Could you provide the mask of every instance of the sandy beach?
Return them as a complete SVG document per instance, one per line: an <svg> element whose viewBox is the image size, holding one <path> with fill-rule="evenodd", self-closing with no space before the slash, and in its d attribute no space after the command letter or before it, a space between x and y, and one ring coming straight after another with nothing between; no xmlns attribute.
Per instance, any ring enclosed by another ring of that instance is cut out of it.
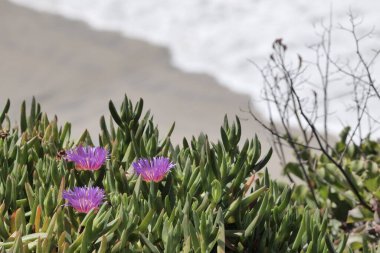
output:
<svg viewBox="0 0 380 253"><path fill-rule="evenodd" d="M168 50L144 42L123 37L117 33L95 31L85 24L49 14L37 12L0 0L0 107L4 105L6 97L11 99L11 115L13 122L18 121L20 104L25 99L30 100L33 95L49 115L57 114L60 123L67 121L72 123L72 137L77 137L87 128L95 140L99 129L99 119L101 115L108 115L108 102L111 98L118 106L126 93L134 102L143 97L146 110L150 108L163 135L173 123L177 122L173 137L173 143L180 143L183 137L190 137L204 131L213 141L219 138L219 130L226 113L231 119L236 115L242 118L243 138L252 138L256 132L262 143L264 153L269 149L268 135L246 113L242 113L240 109L247 109L249 97L233 93L220 85L212 78L206 75L181 72L171 66ZM279 177L281 172L277 160L274 156L268 166L273 177Z"/></svg>

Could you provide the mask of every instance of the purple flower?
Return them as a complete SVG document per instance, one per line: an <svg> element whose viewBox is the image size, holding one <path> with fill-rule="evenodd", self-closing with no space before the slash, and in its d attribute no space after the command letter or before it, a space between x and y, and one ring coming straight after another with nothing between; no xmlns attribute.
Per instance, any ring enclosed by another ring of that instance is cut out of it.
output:
<svg viewBox="0 0 380 253"><path fill-rule="evenodd" d="M67 200L67 206L71 206L77 211L81 213L87 213L93 209L98 209L99 205L102 203L105 196L104 190L98 187L74 187L74 190L68 190L63 192L62 197Z"/></svg>
<svg viewBox="0 0 380 253"><path fill-rule="evenodd" d="M108 152L105 148L101 147L85 147L79 146L79 147L66 151L66 158L71 161L75 162L76 168L76 169L81 170L93 170L91 171L97 170L104 164L107 158Z"/></svg>
<svg viewBox="0 0 380 253"><path fill-rule="evenodd" d="M172 164L169 159L164 157L156 157L152 159L150 159L142 158L132 164L137 175L141 175L143 180L148 182L152 181L157 182L161 181L165 176L168 171L176 165Z"/></svg>

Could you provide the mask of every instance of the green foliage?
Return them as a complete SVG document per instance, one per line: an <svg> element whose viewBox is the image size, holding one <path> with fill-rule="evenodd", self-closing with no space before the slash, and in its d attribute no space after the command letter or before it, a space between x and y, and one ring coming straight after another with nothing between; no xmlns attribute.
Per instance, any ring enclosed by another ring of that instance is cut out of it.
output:
<svg viewBox="0 0 380 253"><path fill-rule="evenodd" d="M216 143L210 142L206 135L183 140L182 146L173 146L169 139L175 124L162 140L149 112L143 113L143 100L134 105L126 96L119 112L110 100L109 107L112 118L108 124L103 116L100 121L101 131L98 142L109 150L110 158L104 167L95 172L75 170L74 165L62 158L62 151L79 144L94 145L87 130L75 143L70 138L71 124L57 125L57 119L50 120L33 98L30 114L26 113L25 102L21 108L20 127L11 128L8 116L9 100L0 116L2 131L0 142L0 247L3 252L216 252L341 252L345 245L344 239L339 249L330 240L327 215L322 218L319 210L295 205L291 198L293 189L270 180L267 170L261 172L271 155L271 150L262 157L260 143L257 137L252 140L247 140L240 146L241 129L239 119L231 124L226 117L221 130L221 140ZM85 214L76 213L71 207L65 207L62 195L64 189L86 185L95 185L106 189L107 201L98 209ZM145 182L131 171L131 163L139 157L167 156L177 165L160 183ZM374 183L368 182L370 188Z"/></svg>
<svg viewBox="0 0 380 253"><path fill-rule="evenodd" d="M362 252L375 252L380 250L380 221L379 217L380 213L380 143L369 138L362 141L359 145L354 143L346 144L350 141L347 138L350 129L346 127L340 135L341 139L329 150L329 154L338 164L333 163L325 154L313 154L309 149L304 149L305 159L307 166L307 174L317 198L318 205L323 209L328 210L331 220L329 225L331 229L332 237L336 237L344 234L347 238L347 245L352 251L359 250ZM305 184L301 184L296 187L293 197L299 204L304 203L317 207L310 192ZM285 166L285 171L293 175L306 182L304 175L301 170L301 166L296 163L290 163ZM367 207L360 202L352 187L338 166L342 168L359 194L368 205Z"/></svg>

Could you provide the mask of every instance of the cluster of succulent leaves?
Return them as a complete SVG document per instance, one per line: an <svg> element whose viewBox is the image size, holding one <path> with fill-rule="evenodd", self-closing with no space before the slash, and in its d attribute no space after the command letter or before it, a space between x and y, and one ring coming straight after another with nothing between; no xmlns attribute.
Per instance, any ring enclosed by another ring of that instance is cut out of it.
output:
<svg viewBox="0 0 380 253"><path fill-rule="evenodd" d="M126 96L119 112L110 100L109 107L112 116L108 124L103 116L100 121L101 131L98 143L110 150L110 158L103 169L93 172L75 170L74 165L63 158L63 151L78 145L94 145L87 130L77 141L70 140L70 123L59 126L56 117L50 120L33 98L29 114L26 113L25 101L22 105L19 127L12 127L7 114L10 105L8 100L0 116L1 131L0 136L0 252L7 252L218 252L345 252L345 241L331 240L328 215L292 200L293 188L271 181L267 170L263 170L271 155L271 150L262 157L260 143L257 138L240 143L241 128L238 118L232 125L226 118L221 130L221 140L212 144L204 134L190 140L183 139L183 144L175 146L169 141L174 125L166 136L160 139L158 130L149 111L143 115L143 100L134 104ZM86 214L79 213L65 204L61 194L65 189L85 185L99 186L105 189L107 197L101 207ZM131 163L140 157L149 157L168 156L177 166L159 183L145 182L131 171Z"/></svg>
<svg viewBox="0 0 380 253"><path fill-rule="evenodd" d="M348 247L353 251L357 250L361 252L380 252L380 143L371 139L369 136L358 144L349 141L348 135L351 129L347 127L341 132L339 141L337 141L334 147L330 147L329 152L330 159L324 154L316 154L309 149L303 147L299 147L307 169L307 179L299 163L288 163L285 168L285 172L295 176L305 182L309 180L315 194L316 200L313 197L310 190L306 184L300 184L295 188L293 198L299 203L306 202L311 206L318 207L322 210L328 210L330 219L329 225L332 237L343 234ZM345 174L337 167L339 165L343 169ZM338 161L338 165L331 161ZM352 182L351 186L348 180Z"/></svg>

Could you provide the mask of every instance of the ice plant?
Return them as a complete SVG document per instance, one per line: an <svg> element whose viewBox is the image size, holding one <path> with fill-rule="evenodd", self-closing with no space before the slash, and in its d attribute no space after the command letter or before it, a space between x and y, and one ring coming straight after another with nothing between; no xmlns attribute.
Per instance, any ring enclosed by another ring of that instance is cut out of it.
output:
<svg viewBox="0 0 380 253"><path fill-rule="evenodd" d="M90 146L84 147L80 146L73 149L69 150L66 151L66 158L69 160L74 162L76 166L76 169L81 170L92 170L90 171L98 170L105 162L107 158L108 152L105 148L101 147L88 147Z"/></svg>
<svg viewBox="0 0 380 253"><path fill-rule="evenodd" d="M157 182L161 181L165 176L168 171L176 165L172 164L169 159L165 157L156 157L152 159L142 158L131 164L133 165L136 175L141 175L143 180L148 182L152 181Z"/></svg>
<svg viewBox="0 0 380 253"><path fill-rule="evenodd" d="M72 207L78 212L83 213L87 213L93 209L97 209L102 202L105 196L104 190L98 187L74 187L73 190L68 190L63 192L62 197L68 201L66 205Z"/></svg>

